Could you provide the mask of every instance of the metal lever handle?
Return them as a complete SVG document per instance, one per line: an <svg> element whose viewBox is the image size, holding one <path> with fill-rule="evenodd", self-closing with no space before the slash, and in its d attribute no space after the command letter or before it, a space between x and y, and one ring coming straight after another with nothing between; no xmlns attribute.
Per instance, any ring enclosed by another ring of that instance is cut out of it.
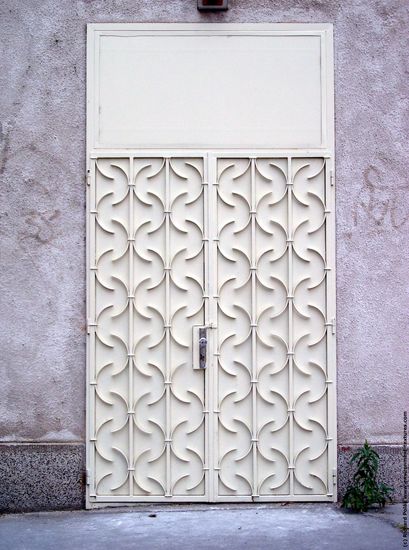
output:
<svg viewBox="0 0 409 550"><path fill-rule="evenodd" d="M199 326L193 326L193 355L192 359L193 365L193 369L207 369L207 350L208 346L207 331L207 327Z"/></svg>
<svg viewBox="0 0 409 550"><path fill-rule="evenodd" d="M199 331L199 368L204 369L206 368L207 354L207 344L206 329L204 328L200 328Z"/></svg>

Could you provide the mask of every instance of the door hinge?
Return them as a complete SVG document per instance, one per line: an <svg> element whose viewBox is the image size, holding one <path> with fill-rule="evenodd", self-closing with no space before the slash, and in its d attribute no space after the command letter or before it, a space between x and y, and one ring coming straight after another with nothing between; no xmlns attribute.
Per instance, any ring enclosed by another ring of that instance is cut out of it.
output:
<svg viewBox="0 0 409 550"><path fill-rule="evenodd" d="M334 467L332 475L333 479L333 485L336 485L337 483L337 469L335 468Z"/></svg>
<svg viewBox="0 0 409 550"><path fill-rule="evenodd" d="M330 185L333 186L335 185L334 171L332 170L330 170Z"/></svg>
<svg viewBox="0 0 409 550"><path fill-rule="evenodd" d="M326 322L325 325L329 329L330 326L331 328L331 333L334 334L335 334L336 327L335 329L336 322L335 318L332 318L331 321Z"/></svg>
<svg viewBox="0 0 409 550"><path fill-rule="evenodd" d="M90 169L87 169L85 177L86 185L90 186L90 181L91 173Z"/></svg>
<svg viewBox="0 0 409 550"><path fill-rule="evenodd" d="M97 322L93 321L90 319L88 319L87 324L87 334L91 334L91 330L94 329L98 326Z"/></svg>
<svg viewBox="0 0 409 550"><path fill-rule="evenodd" d="M86 485L90 485L90 473L89 469L86 469L85 472L85 481Z"/></svg>

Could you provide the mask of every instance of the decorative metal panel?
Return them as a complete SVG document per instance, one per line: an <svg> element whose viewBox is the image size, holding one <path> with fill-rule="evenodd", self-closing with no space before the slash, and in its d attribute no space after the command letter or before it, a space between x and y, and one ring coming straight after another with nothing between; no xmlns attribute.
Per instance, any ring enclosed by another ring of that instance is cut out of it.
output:
<svg viewBox="0 0 409 550"><path fill-rule="evenodd" d="M331 354L333 323L328 297L328 275L332 266L329 260L327 219L331 211L327 204L328 172L324 158L223 158L217 160L216 280L217 319L216 380L215 413L218 419L215 424L216 472L216 494L221 500L240 496L255 499L277 498L294 500L310 497L329 497L333 496L332 461L333 450L331 410L328 405L328 389L333 382L328 365Z"/></svg>
<svg viewBox="0 0 409 550"><path fill-rule="evenodd" d="M206 467L205 433L207 429L205 379L204 371L192 370L192 326L205 323L205 300L204 195L202 158L131 158L99 158L95 160L90 192L90 278L89 289L90 311L90 399L91 479L90 496L117 499L176 497L205 498Z"/></svg>
<svg viewBox="0 0 409 550"><path fill-rule="evenodd" d="M95 157L89 191L89 428L90 499L94 502L172 501L333 500L335 483L334 303L333 192L330 158L289 156L274 157L256 156L229 157L211 153L189 157Z"/></svg>

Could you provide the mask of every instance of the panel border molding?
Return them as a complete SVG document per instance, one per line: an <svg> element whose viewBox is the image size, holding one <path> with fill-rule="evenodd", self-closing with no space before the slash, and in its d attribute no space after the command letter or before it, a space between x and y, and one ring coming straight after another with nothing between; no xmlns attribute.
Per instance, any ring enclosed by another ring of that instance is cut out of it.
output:
<svg viewBox="0 0 409 550"><path fill-rule="evenodd" d="M99 120L99 104L96 100L99 96L99 50L101 37L108 36L225 36L315 36L320 38L321 92L321 129L322 141L320 146L313 148L321 151L334 150L334 92L333 25L329 23L304 23L278 23L274 24L256 23L229 24L197 23L91 23L87 25L87 151L102 150L104 145L98 142L98 129L95 122ZM212 143L205 147L192 143L188 149L212 149ZM147 143L138 144L138 149L156 149L151 144ZM132 147L123 147L120 143L108 147L112 149L132 149ZM172 143L171 148L179 148L177 144ZM270 150L269 146L257 149L263 149ZM240 151L240 146L234 148ZM297 149L305 151L309 149ZM243 149L248 151L249 147Z"/></svg>

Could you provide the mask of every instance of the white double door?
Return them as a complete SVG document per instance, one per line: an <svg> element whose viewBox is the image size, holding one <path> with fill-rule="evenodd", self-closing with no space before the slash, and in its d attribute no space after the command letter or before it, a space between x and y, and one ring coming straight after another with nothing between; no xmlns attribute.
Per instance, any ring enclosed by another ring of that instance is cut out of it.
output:
<svg viewBox="0 0 409 550"><path fill-rule="evenodd" d="M141 501L222 501L333 500L335 457L334 332L334 303L333 188L330 182L330 159L291 152L284 156L204 151L187 156L175 150L173 155L101 156L92 160L89 194L89 435L89 498L91 502L119 503Z"/></svg>

